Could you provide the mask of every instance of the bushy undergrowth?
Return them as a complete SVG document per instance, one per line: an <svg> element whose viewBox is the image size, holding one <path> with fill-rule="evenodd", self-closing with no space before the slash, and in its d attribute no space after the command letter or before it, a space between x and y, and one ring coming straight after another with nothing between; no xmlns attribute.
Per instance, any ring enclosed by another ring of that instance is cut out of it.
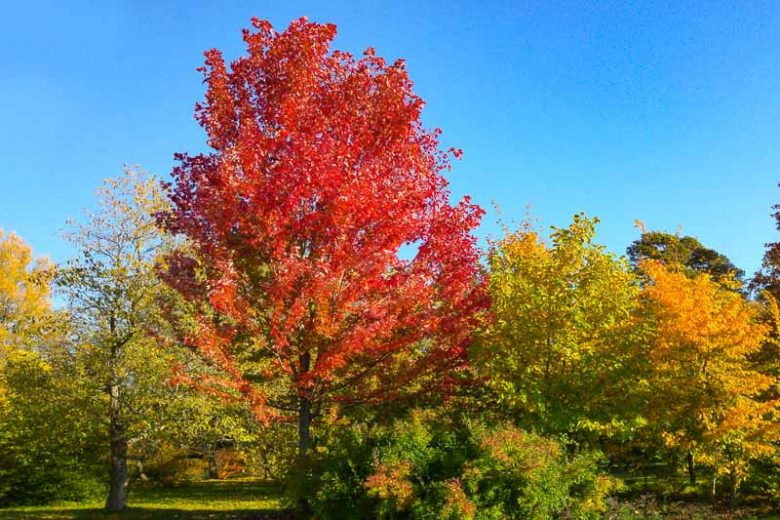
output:
<svg viewBox="0 0 780 520"><path fill-rule="evenodd" d="M776 508L780 506L780 451L774 454L760 459L753 463L749 472L748 477L743 486L743 491L744 495L754 495L762 497L769 497L772 506Z"/></svg>
<svg viewBox="0 0 780 520"><path fill-rule="evenodd" d="M61 500L79 500L93 497L105 492L103 462L88 447L95 444L100 437L99 425L90 423L84 408L90 404L79 393L77 388L60 386L53 368L35 353L20 351L7 359L3 373L3 391L0 397L0 484L0 507L15 504L38 504Z"/></svg>
<svg viewBox="0 0 780 520"><path fill-rule="evenodd" d="M369 426L340 421L324 431L314 458L314 471L309 479L298 479L292 489L295 493L309 497L311 507L318 518L358 519L363 518L542 519L560 517L592 519L607 509L605 498L620 485L618 481L600 473L601 456L594 452L570 454L560 441L524 431L510 425L493 426L440 416L428 411L413 411L407 419L400 419L387 426Z"/></svg>
<svg viewBox="0 0 780 520"><path fill-rule="evenodd" d="M179 448L163 443L143 463L142 468L136 467L132 474L133 478L145 480L146 484L150 486L173 486L205 479L208 472L208 460L204 457L191 457L188 450ZM142 473L138 470L142 469Z"/></svg>

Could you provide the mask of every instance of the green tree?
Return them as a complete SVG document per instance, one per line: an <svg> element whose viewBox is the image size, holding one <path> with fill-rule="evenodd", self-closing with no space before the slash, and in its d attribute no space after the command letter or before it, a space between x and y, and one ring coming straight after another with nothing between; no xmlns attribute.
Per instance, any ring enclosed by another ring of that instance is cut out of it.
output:
<svg viewBox="0 0 780 520"><path fill-rule="evenodd" d="M80 384L81 379L75 364L46 359L38 352L20 349L8 354L0 371L0 506L14 503L31 504L67 499L76 500L91 496L100 489L99 474L100 461L93 448L102 440L101 432L93 420L95 403Z"/></svg>
<svg viewBox="0 0 780 520"><path fill-rule="evenodd" d="M155 261L168 245L156 226L155 214L168 208L158 180L135 170L127 169L122 177L107 180L98 192L99 209L94 213L87 213L83 222L72 224L72 229L66 236L79 252L60 272L58 281L68 298L70 315L77 335L75 343L79 357L86 366L95 390L103 394L105 405L104 417L110 445L110 489L105 508L118 511L126 506L129 477L127 461L130 436L144 435L137 431L137 426L159 426L142 420L148 412L165 399L169 388L162 384L173 360L162 347L164 340L159 331L164 325L160 312L159 299L163 287L155 274Z"/></svg>
<svg viewBox="0 0 780 520"><path fill-rule="evenodd" d="M72 340L74 355L85 368L86 384L103 404L102 413L94 419L105 427L109 441L110 473L107 510L121 510L126 506L130 476L128 459L136 459L141 469L144 458L153 457L164 443L182 449L195 449L208 454L218 442L251 440L255 426L246 410L234 403L227 409L222 397L205 393L176 375L180 368L208 379L218 373L182 344L183 336L192 331L191 307L156 276L165 255L187 246L160 231L155 216L168 208L168 201L159 179L134 169L127 169L121 177L106 180L98 192L99 210L86 214L82 222L73 223L67 237L79 253L59 271L58 283L68 298L68 311L74 332Z"/></svg>
<svg viewBox="0 0 780 520"><path fill-rule="evenodd" d="M510 232L493 246L489 256L490 282L493 318L476 351L477 360L500 404L508 409L524 426L540 428L546 432L569 432L587 430L614 433L628 426L620 420L619 407L627 401L624 386L631 378L631 353L626 344L632 330L631 314L635 304L638 287L635 277L625 260L614 257L592 241L597 220L578 214L568 228L554 228L548 245L528 224L515 232Z"/></svg>
<svg viewBox="0 0 780 520"><path fill-rule="evenodd" d="M683 265L686 273L690 276L700 273L706 273L716 280L724 277L728 277L739 282L740 288L743 282L744 271L735 266L725 255L702 245L700 241L694 237L657 231L646 231L641 221L638 225L642 232L640 238L634 241L626 250L631 263L635 268L642 260L657 260L669 265Z"/></svg>
<svg viewBox="0 0 780 520"><path fill-rule="evenodd" d="M0 504L45 502L57 498L81 498L94 487L94 457L89 453L97 433L88 420L91 403L81 392L78 369L67 349L67 323L63 315L52 309L50 283L54 274L53 264L44 258L33 259L32 249L14 234L4 235L0 230Z"/></svg>

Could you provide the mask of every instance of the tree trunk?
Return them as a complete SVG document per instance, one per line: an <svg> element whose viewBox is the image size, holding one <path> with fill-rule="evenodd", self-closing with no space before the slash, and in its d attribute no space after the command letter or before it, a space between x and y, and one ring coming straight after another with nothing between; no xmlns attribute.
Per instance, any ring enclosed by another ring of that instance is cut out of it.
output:
<svg viewBox="0 0 780 520"><path fill-rule="evenodd" d="M299 461L305 465L308 461L311 440L310 430L311 418L311 402L305 398L301 398L300 401L298 433L299 433Z"/></svg>
<svg viewBox="0 0 780 520"><path fill-rule="evenodd" d="M136 460L136 465L139 475L139 477L142 481L147 482L149 478L145 475L142 461L140 460Z"/></svg>
<svg viewBox="0 0 780 520"><path fill-rule="evenodd" d="M267 480L273 480L274 476L271 468L271 464L268 458L268 446L263 446L259 453L261 459L264 476Z"/></svg>
<svg viewBox="0 0 780 520"><path fill-rule="evenodd" d="M216 444L209 444L207 449L208 453L208 479L219 479L219 471L216 454L217 450Z"/></svg>
<svg viewBox="0 0 780 520"><path fill-rule="evenodd" d="M309 472L309 453L311 446L311 435L310 431L311 419L311 401L308 396L302 395L299 398L298 433L299 438L298 449L298 461L301 474L307 481L310 477ZM311 510L307 498L303 495L298 504L298 513L300 517L306 517L310 516ZM302 373L308 372L310 365L310 356L308 352L301 355L300 361ZM310 488L306 484L305 489Z"/></svg>
<svg viewBox="0 0 780 520"><path fill-rule="evenodd" d="M694 485L697 483L697 479L694 460L694 456L692 452L688 452L687 457L687 466L689 478L690 485Z"/></svg>
<svg viewBox="0 0 780 520"><path fill-rule="evenodd" d="M712 478L711 497L712 502L715 502L717 498L717 474L714 474Z"/></svg>
<svg viewBox="0 0 780 520"><path fill-rule="evenodd" d="M298 459L302 476L307 480L310 478L309 471L309 452L311 445L310 425L311 423L311 403L309 399L302 397L300 401L298 429L299 440ZM298 504L298 512L300 517L305 518L309 516L311 511L307 497L301 497ZM304 489L308 489L308 484Z"/></svg>
<svg viewBox="0 0 780 520"><path fill-rule="evenodd" d="M732 469L730 476L730 480L729 485L730 489L729 502L730 506L733 507L737 505L737 501L738 483L736 474Z"/></svg>
<svg viewBox="0 0 780 520"><path fill-rule="evenodd" d="M119 511L124 509L127 503L129 476L127 460L128 449L127 432L121 416L119 385L112 384L108 386L110 411L109 432L111 459L110 488L105 508L110 511Z"/></svg>

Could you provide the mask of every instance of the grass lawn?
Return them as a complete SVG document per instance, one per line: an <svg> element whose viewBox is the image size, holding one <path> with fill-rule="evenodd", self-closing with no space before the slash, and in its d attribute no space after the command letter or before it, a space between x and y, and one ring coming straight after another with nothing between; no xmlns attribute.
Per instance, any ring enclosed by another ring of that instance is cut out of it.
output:
<svg viewBox="0 0 780 520"><path fill-rule="evenodd" d="M173 488L151 489L131 489L128 509L120 513L108 513L102 510L103 502L66 503L61 505L0 509L0 519L32 519L49 520L72 519L171 519L285 519L289 517L286 511L278 489L273 485L260 481L248 479L236 479L234 480L210 480Z"/></svg>
<svg viewBox="0 0 780 520"><path fill-rule="evenodd" d="M13 519L57 520L64 519L101 519L132 520L141 519L166 520L187 519L286 520L292 518L283 501L278 488L265 482L251 479L233 479L229 480L210 480L172 488L144 489L131 489L128 509L120 513L108 513L102 510L102 502L65 503L57 505L0 509L0 520ZM630 517L635 520L642 518L678 520L726 520L745 519L780 520L780 516L774 515L764 509L744 507L735 509L716 507L704 502L675 501L664 504L658 504L651 508L657 513L644 516L639 512L644 507L637 507L636 513ZM634 498L633 505L640 505Z"/></svg>

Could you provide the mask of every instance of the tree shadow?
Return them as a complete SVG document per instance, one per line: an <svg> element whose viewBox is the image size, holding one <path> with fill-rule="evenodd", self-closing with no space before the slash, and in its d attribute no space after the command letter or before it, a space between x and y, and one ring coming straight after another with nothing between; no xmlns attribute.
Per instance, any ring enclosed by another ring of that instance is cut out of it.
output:
<svg viewBox="0 0 780 520"><path fill-rule="evenodd" d="M276 484L250 479L233 479L229 480L209 480L168 487L131 487L129 507L122 512L110 512L103 510L99 504L77 504L63 507L51 506L0 509L0 520L34 519L39 520L69 520L92 519L117 520L221 520L283 520L294 518L293 513L280 505L280 489Z"/></svg>
<svg viewBox="0 0 780 520"><path fill-rule="evenodd" d="M222 520L285 520L295 518L290 511L268 510L236 509L222 510L213 509L195 510L156 508L130 507L121 512L110 512L97 508L72 509L42 508L37 508L33 511L5 510L0 510L0 519L17 520L74 520L89 519L122 520Z"/></svg>

